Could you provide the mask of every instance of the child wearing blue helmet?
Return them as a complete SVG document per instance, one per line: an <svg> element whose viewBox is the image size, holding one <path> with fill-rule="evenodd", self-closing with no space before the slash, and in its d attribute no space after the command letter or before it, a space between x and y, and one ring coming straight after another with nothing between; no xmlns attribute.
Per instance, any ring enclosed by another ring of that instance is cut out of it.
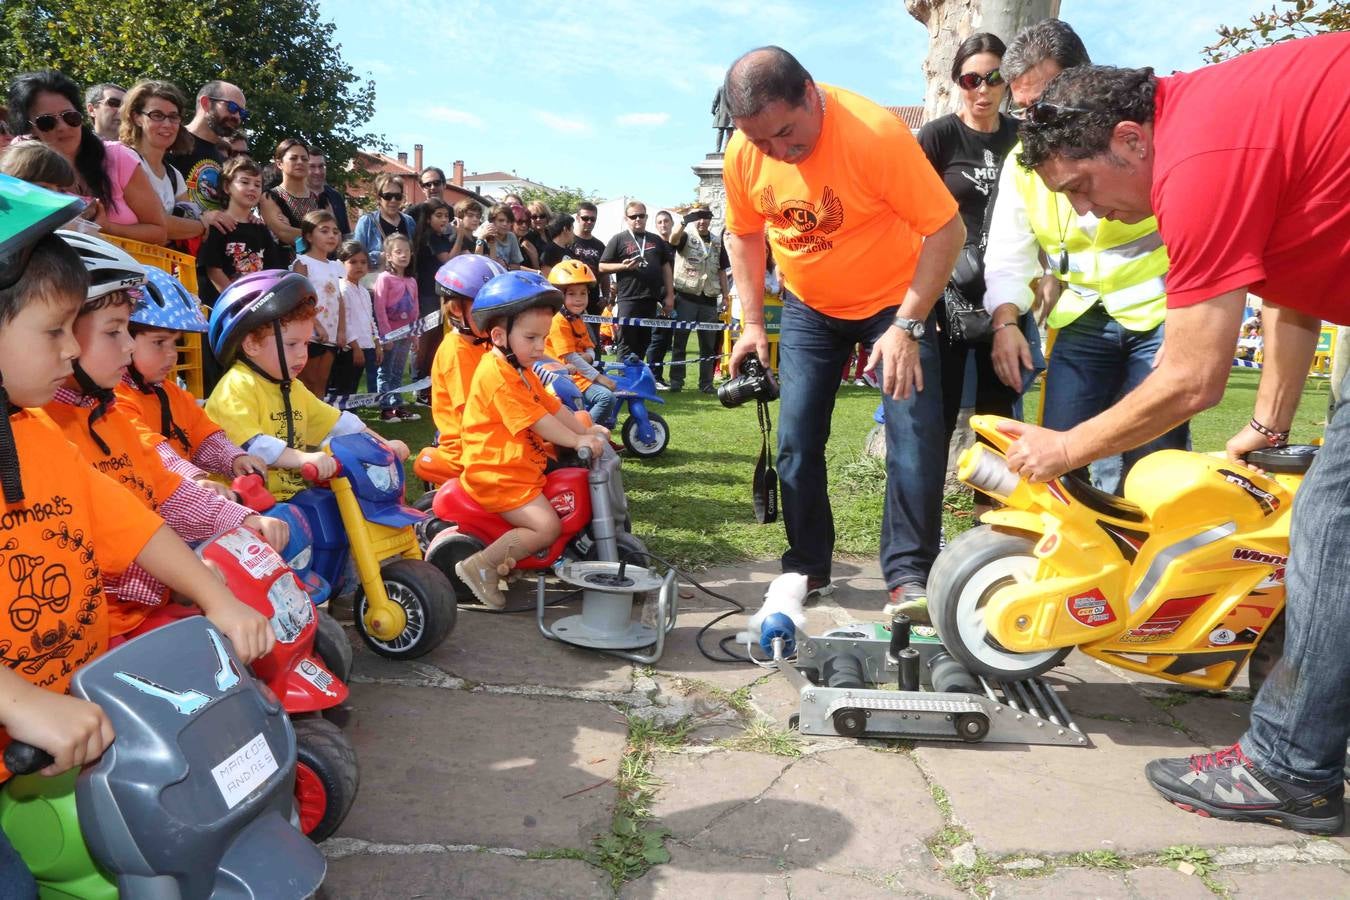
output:
<svg viewBox="0 0 1350 900"><path fill-rule="evenodd" d="M196 399L170 377L178 359L178 338L185 332L205 334L208 327L196 300L176 278L158 269L148 268L140 299L132 308L128 330L134 342L131 363L116 390L117 403L135 421L145 442L154 448L167 468L224 494L229 490L209 476L216 475L228 480L252 472L266 474L266 464L228 439L223 428L208 416Z"/></svg>
<svg viewBox="0 0 1350 900"><path fill-rule="evenodd" d="M471 314L476 331L489 336L492 346L476 367L462 418L461 487L483 509L501 515L513 528L488 547L456 564L455 571L481 603L499 610L506 605L498 578L509 573L517 560L551 545L562 531L558 515L542 494L550 444L567 448L587 448L595 458L601 453L609 431L599 426L586 426L545 389L531 367L543 357L552 319L562 303L562 294L537 272L513 271L493 277L475 296Z"/></svg>

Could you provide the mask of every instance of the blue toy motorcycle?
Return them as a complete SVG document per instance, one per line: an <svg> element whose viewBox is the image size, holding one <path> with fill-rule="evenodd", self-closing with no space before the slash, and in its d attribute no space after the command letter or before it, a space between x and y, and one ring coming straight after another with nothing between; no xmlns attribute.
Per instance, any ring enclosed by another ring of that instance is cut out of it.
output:
<svg viewBox="0 0 1350 900"><path fill-rule="evenodd" d="M629 414L620 431L622 441L627 451L640 458L651 458L659 455L669 446L670 430L663 416L647 410L647 402L665 403L656 390L654 377L649 367L635 355L630 354L622 363L603 363L603 372L615 380L616 386L614 393L620 408L625 402L628 406ZM551 389L563 403L575 411L585 410L585 405L580 391L566 374L563 365L553 360L543 360L535 364L535 370L543 383ZM596 423L612 428L615 422L600 422ZM615 416L617 422L618 407Z"/></svg>

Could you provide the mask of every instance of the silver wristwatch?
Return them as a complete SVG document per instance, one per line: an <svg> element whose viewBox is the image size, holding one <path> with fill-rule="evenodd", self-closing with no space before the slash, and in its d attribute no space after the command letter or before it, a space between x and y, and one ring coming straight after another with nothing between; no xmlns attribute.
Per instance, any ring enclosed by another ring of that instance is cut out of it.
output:
<svg viewBox="0 0 1350 900"><path fill-rule="evenodd" d="M892 326L907 334L916 341L920 340L923 336L925 332L925 326L922 321L899 316L895 316Z"/></svg>

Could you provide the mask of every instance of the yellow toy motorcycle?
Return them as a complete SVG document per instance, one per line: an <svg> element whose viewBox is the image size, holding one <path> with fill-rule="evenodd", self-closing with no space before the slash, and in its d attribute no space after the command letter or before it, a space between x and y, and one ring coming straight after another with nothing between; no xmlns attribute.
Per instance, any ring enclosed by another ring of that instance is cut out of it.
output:
<svg viewBox="0 0 1350 900"><path fill-rule="evenodd" d="M1226 688L1262 642L1282 639L1285 571L1293 497L1318 448L1291 446L1253 452L1247 461L1268 473L1264 475L1219 457L1176 450L1157 451L1138 462L1127 477L1124 499L1097 490L1072 473L1038 485L1011 472L1003 455L1013 439L998 430L999 417L974 416L970 426L994 446L976 445L960 457L959 479L1007 504L981 517L984 523L953 540L935 562L928 583L929 612L946 648L972 672L999 681L1015 681L1042 673L1059 664L1073 647L1112 665L1182 684L1211 689Z"/></svg>

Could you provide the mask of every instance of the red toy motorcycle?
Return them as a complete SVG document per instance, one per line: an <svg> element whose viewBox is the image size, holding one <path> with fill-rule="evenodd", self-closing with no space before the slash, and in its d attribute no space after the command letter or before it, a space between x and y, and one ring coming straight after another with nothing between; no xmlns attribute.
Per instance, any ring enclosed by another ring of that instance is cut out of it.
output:
<svg viewBox="0 0 1350 900"><path fill-rule="evenodd" d="M331 835L344 820L356 796L359 778L355 751L343 731L320 714L345 702L349 689L316 654L315 645L319 630L319 613L301 581L275 550L254 530L241 526L223 533L197 547L197 553L221 573L232 595L270 619L276 642L271 653L254 661L251 667L256 680L279 699L293 723L297 742L295 801L302 831L317 843ZM201 613L198 608L169 602L156 609L128 638L133 637L174 620Z"/></svg>

